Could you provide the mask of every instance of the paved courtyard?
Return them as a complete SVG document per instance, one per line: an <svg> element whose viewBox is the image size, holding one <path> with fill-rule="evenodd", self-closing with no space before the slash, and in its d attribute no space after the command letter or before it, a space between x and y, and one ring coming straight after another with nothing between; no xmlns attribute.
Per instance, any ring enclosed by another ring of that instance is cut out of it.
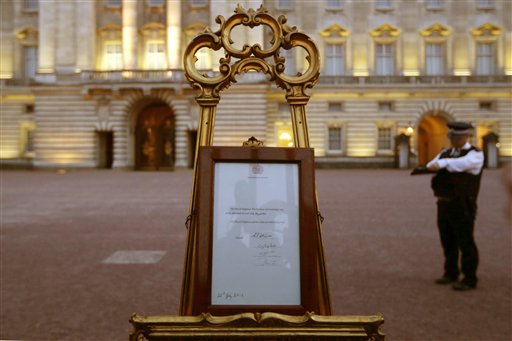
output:
<svg viewBox="0 0 512 341"><path fill-rule="evenodd" d="M1 291L0 340L127 340L131 327L127 321L133 313L156 315L178 313L186 237L185 220L188 209L192 172L188 170L171 172L90 171L59 173L52 171L1 171ZM447 287L435 285L432 281L442 273L442 254L435 222L435 203L429 187L430 176L410 177L408 171L390 170L317 170L316 177L321 211L324 217L324 240L333 309L337 315L365 315L382 313L385 319L383 330L389 340L512 340L511 226L505 215L506 195L499 170L487 170L483 176L476 229L476 237L481 256L479 289L468 292L456 292Z"/></svg>

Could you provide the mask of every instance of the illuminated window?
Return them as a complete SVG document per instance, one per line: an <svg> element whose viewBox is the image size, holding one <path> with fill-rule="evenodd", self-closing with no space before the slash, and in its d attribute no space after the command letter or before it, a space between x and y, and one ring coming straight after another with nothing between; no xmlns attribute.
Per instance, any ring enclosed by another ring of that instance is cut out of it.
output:
<svg viewBox="0 0 512 341"><path fill-rule="evenodd" d="M166 69L165 62L165 44L160 42L149 42L147 45L147 58L146 65L148 69Z"/></svg>
<svg viewBox="0 0 512 341"><path fill-rule="evenodd" d="M390 127L378 127L378 150L391 150L392 148L392 128Z"/></svg>
<svg viewBox="0 0 512 341"><path fill-rule="evenodd" d="M38 48L34 46L26 46L23 48L24 58L24 77L27 79L34 79L36 75L37 66L38 62Z"/></svg>
<svg viewBox="0 0 512 341"><path fill-rule="evenodd" d="M275 125L276 129L277 145L279 147L293 147L294 143L293 142L293 133L290 122L276 122Z"/></svg>
<svg viewBox="0 0 512 341"><path fill-rule="evenodd" d="M121 70L123 67L122 50L122 46L120 42L106 42L105 45L105 55L104 66L105 70Z"/></svg>
<svg viewBox="0 0 512 341"><path fill-rule="evenodd" d="M325 44L325 74L331 76L337 76L345 74L345 44Z"/></svg>
<svg viewBox="0 0 512 341"><path fill-rule="evenodd" d="M495 65L494 47L495 43L477 43L476 48L476 75L490 75L494 73Z"/></svg>
<svg viewBox="0 0 512 341"><path fill-rule="evenodd" d="M445 73L444 64L444 44L432 43L427 43L425 47L426 51L426 67L425 71L427 75L441 75Z"/></svg>
<svg viewBox="0 0 512 341"><path fill-rule="evenodd" d="M376 65L375 70L377 75L383 76L392 75L394 72L394 44L386 44L376 43Z"/></svg>
<svg viewBox="0 0 512 341"><path fill-rule="evenodd" d="M24 3L24 9L28 11L38 11L39 7L39 1L37 0L25 0Z"/></svg>
<svg viewBox="0 0 512 341"><path fill-rule="evenodd" d="M329 10L339 10L343 9L343 4L342 0L326 0L326 9Z"/></svg>
<svg viewBox="0 0 512 341"><path fill-rule="evenodd" d="M341 152L342 150L342 128L340 127L328 127L328 151L331 152Z"/></svg>

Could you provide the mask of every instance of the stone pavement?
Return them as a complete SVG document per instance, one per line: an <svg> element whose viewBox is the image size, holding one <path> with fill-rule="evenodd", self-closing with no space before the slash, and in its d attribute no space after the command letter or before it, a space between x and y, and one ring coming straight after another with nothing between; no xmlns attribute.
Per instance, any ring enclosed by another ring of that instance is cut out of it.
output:
<svg viewBox="0 0 512 341"><path fill-rule="evenodd" d="M188 208L192 171L162 172L95 171L59 173L52 171L2 171L1 176L1 291L0 340L127 340L131 327L127 321L133 313L154 315L178 313L186 233L184 223ZM385 319L383 329L389 340L512 340L511 265L511 227L504 212L506 196L499 170L487 170L484 174L479 202L476 236L481 258L479 271L480 281L478 289L470 292L456 292L447 287L435 285L432 281L442 273L442 254L435 222L435 203L429 188L429 176L410 177L407 170L317 170L317 185L321 211L324 216L324 239L333 308L338 315L360 315L382 313Z"/></svg>

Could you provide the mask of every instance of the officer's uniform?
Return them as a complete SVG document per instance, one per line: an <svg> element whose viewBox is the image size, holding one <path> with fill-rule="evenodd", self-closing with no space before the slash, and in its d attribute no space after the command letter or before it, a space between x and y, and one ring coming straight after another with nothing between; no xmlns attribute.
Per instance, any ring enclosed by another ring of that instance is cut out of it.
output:
<svg viewBox="0 0 512 341"><path fill-rule="evenodd" d="M479 260L477 247L474 240L473 233L477 207L477 200L484 159L483 153L475 147L467 143L459 150L453 147L445 149L427 164L427 168L433 166L439 170L432 180L431 186L437 199L438 215L437 219L440 236L445 258L443 279L436 281L440 284L457 281L459 274L458 259L460 250L461 256L461 271L464 277L455 289L476 288L477 280L476 272ZM463 123L459 122L448 123L451 134L462 135L468 132L463 128L470 128Z"/></svg>

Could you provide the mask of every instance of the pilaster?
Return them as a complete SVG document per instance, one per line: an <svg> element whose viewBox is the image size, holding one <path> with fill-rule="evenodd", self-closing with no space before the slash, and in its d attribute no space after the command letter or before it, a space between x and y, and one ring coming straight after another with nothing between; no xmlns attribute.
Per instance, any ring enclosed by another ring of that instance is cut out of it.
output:
<svg viewBox="0 0 512 341"><path fill-rule="evenodd" d="M181 0L167 0L167 46L168 67L171 69L182 69L181 56Z"/></svg>
<svg viewBox="0 0 512 341"><path fill-rule="evenodd" d="M95 8L95 1L78 1L75 8L76 26L76 65L77 71L84 70L90 70L94 69L95 61L95 48L96 34L95 29L96 25Z"/></svg>
<svg viewBox="0 0 512 341"><path fill-rule="evenodd" d="M138 42L137 35L137 1L133 0L123 0L122 7L122 39L123 59L124 69L132 70L137 69L137 46Z"/></svg>
<svg viewBox="0 0 512 341"><path fill-rule="evenodd" d="M56 19L56 4L55 0L48 0L39 2L39 62L38 73L43 73L50 74L55 72L55 48L56 46L55 41Z"/></svg>

